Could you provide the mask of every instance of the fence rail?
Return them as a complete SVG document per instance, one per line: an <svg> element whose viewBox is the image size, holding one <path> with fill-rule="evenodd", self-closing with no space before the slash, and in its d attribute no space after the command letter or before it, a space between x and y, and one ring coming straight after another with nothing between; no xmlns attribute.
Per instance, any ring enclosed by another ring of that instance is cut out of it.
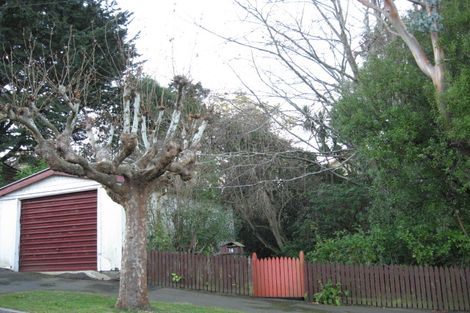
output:
<svg viewBox="0 0 470 313"><path fill-rule="evenodd" d="M460 311L470 311L470 267L463 268L453 267L444 268L438 267L398 266L378 266L304 263L304 276L306 300L312 300L315 293L321 291L321 286L330 281L334 284L340 283L342 291L347 291L347 295L343 296L342 303L395 308L407 308ZM250 257L225 255L217 256L207 256L184 253L170 253L151 251L148 256L148 280L150 285L155 286L201 290L219 293L252 296L252 263ZM289 270L280 276L282 277L289 274Z"/></svg>
<svg viewBox="0 0 470 313"><path fill-rule="evenodd" d="M150 251L148 257L148 281L151 286L155 286L201 290L219 293L242 295L251 295L251 269L250 258L243 256L233 256L229 255L209 256L185 253L173 253Z"/></svg>

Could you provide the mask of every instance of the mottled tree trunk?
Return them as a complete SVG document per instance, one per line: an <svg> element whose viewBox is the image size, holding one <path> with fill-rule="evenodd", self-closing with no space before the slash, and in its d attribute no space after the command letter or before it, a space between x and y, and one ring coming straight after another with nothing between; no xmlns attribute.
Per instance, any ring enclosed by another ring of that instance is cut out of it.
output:
<svg viewBox="0 0 470 313"><path fill-rule="evenodd" d="M124 240L120 276L120 283L119 294L116 305L117 308L134 309L149 309L148 291L147 284L147 202L149 198L149 194L144 186L137 185L130 188L128 199L123 205L125 209L126 217L125 239Z"/></svg>

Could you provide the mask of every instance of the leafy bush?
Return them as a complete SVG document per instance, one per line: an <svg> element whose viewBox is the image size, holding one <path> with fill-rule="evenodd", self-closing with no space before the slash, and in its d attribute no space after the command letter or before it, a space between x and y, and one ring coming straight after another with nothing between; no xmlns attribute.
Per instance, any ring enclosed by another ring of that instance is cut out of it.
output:
<svg viewBox="0 0 470 313"><path fill-rule="evenodd" d="M306 253L306 260L313 262L330 262L346 264L410 264L447 266L452 265L465 266L470 264L470 239L460 231L447 228L443 226L420 225L419 221L414 224L402 219L396 219L395 223L388 226L374 227L367 233L360 230L353 234L341 232L337 234L335 238L320 240L313 251Z"/></svg>
<svg viewBox="0 0 470 313"><path fill-rule="evenodd" d="M28 164L23 167L15 176L15 179L19 180L20 179L27 177L34 174L47 168L48 166L42 159L35 164Z"/></svg>
<svg viewBox="0 0 470 313"><path fill-rule="evenodd" d="M443 227L430 228L425 225L418 225L412 228L401 228L397 230L398 244L405 246L410 251L412 258L411 263L422 265L457 265L464 266L470 264L470 238L458 230L454 230Z"/></svg>
<svg viewBox="0 0 470 313"><path fill-rule="evenodd" d="M466 39L470 23L470 16L468 12L455 21L457 29L443 36L448 43L449 87L443 98L452 118L450 124L445 126L436 107L434 89L413 62L407 62L410 53L405 54L401 46L393 42L384 51L383 57L373 57L368 59L361 71L358 84L347 86L333 109L332 124L343 138L347 139L356 147L358 172L369 178L363 181L368 187L369 205L366 212L369 225L360 227L365 231L351 234L351 229L332 238L330 234L320 235L323 240L316 244L315 251L310 253L311 258L318 261L349 263L407 264L430 265L468 265L469 238L466 234L470 224L469 206L470 202L468 171L470 160L459 147L469 146L468 134L470 129L469 106L470 68L467 61L470 48L470 40ZM464 10L460 7L451 9L457 17ZM460 1L449 1L449 5ZM453 19L447 18L446 23Z"/></svg>
<svg viewBox="0 0 470 313"><path fill-rule="evenodd" d="M372 241L370 236L362 231L360 231L354 234L346 234L342 232L338 233L336 238L327 239L319 241L315 247L315 250L307 253L306 258L308 261L315 262L332 262L346 264L371 264L376 263L379 259L374 245L376 244Z"/></svg>
<svg viewBox="0 0 470 313"><path fill-rule="evenodd" d="M337 305L341 305L341 296L346 294L345 292L341 291L341 284L339 283L338 282L335 286L329 279L328 282L324 285L320 284L322 288L320 292L316 293L314 296L314 300L319 303L322 304Z"/></svg>

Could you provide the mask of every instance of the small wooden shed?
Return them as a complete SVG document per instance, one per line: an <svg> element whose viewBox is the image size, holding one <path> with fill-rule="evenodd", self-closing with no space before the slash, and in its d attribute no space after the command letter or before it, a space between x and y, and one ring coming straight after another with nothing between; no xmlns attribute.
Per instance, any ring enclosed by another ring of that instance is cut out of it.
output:
<svg viewBox="0 0 470 313"><path fill-rule="evenodd" d="M226 242L221 245L219 250L219 254L225 254L240 255L244 254L244 247L245 247L242 243L235 241L228 241L230 242Z"/></svg>
<svg viewBox="0 0 470 313"><path fill-rule="evenodd" d="M91 180L76 177L48 169L0 188L0 267L20 271L46 272L51 271L75 271L90 270L107 271L120 269L123 232L124 232L125 217L123 208L109 197L101 184Z"/></svg>

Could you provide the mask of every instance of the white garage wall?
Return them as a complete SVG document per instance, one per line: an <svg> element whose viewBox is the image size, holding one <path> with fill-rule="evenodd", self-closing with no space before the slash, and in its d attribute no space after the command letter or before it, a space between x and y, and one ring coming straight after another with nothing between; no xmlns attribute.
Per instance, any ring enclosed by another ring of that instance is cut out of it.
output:
<svg viewBox="0 0 470 313"><path fill-rule="evenodd" d="M98 235L98 258L97 262L98 270L107 271L119 269L121 265L123 234L125 222L124 210L120 205L116 203L109 197L104 189L100 187L98 190Z"/></svg>
<svg viewBox="0 0 470 313"><path fill-rule="evenodd" d="M66 176L52 176L4 196L0 198L0 267L18 271L19 267L19 246L20 224L20 214L21 200L26 199L60 194L92 190L97 190L98 213L97 220L98 227L97 234L97 248L98 258L97 262L98 270L103 271L113 270L120 267L122 244L124 225L124 212L123 208L109 197L103 187L98 183L91 180Z"/></svg>
<svg viewBox="0 0 470 313"><path fill-rule="evenodd" d="M5 200L2 201L0 197L0 268L6 268L18 271L18 252L17 247L19 244L19 224L20 216L19 201L15 199Z"/></svg>

